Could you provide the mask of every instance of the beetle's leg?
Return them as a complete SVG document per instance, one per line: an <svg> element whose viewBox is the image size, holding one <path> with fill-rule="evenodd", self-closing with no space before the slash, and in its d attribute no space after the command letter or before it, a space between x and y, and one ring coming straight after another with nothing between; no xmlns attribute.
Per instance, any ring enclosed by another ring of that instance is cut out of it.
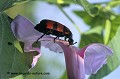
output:
<svg viewBox="0 0 120 79"><path fill-rule="evenodd" d="M43 36L47 34L45 32L42 36L37 39L36 43L37 43L39 39L43 37Z"/></svg>
<svg viewBox="0 0 120 79"><path fill-rule="evenodd" d="M55 39L57 39L58 38L59 40L59 37L55 37L54 39L54 43L55 43Z"/></svg>
<svg viewBox="0 0 120 79"><path fill-rule="evenodd" d="M49 31L48 32L43 34L42 36L37 39L36 43L37 43L39 39L43 37L43 36L48 34L51 33L51 30Z"/></svg>
<svg viewBox="0 0 120 79"><path fill-rule="evenodd" d="M66 36L64 40L66 41L67 37Z"/></svg>

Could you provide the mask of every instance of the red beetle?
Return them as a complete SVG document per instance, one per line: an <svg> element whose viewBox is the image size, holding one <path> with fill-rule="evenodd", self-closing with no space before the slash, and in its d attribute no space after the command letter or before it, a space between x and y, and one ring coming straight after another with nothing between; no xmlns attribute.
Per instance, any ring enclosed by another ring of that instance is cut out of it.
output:
<svg viewBox="0 0 120 79"><path fill-rule="evenodd" d="M74 39L73 41L71 30L70 32L70 29L60 23L59 23L55 21L44 19L46 20L43 20L38 24L35 26L35 29L40 32L44 33L40 38L39 37L37 41L45 35L50 35L51 34L56 36L57 37L53 40L55 41L55 39L61 37L65 37L65 42L68 37L68 39L69 45L73 45L78 42L73 43Z"/></svg>

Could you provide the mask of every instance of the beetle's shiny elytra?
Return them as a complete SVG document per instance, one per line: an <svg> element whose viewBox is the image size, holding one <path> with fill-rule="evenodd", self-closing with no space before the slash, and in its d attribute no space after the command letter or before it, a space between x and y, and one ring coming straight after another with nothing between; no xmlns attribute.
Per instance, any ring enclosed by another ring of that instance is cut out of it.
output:
<svg viewBox="0 0 120 79"><path fill-rule="evenodd" d="M73 41L72 34L70 30L68 30L70 29L60 23L56 22L57 21L48 20L44 19L46 20L43 20L38 24L35 26L35 29L40 32L44 33L40 38L39 37L37 41L45 35L50 35L51 34L56 36L56 38L54 40L57 38L61 37L65 37L65 42L68 37L68 41L70 45L72 45L76 43L77 42L73 43Z"/></svg>

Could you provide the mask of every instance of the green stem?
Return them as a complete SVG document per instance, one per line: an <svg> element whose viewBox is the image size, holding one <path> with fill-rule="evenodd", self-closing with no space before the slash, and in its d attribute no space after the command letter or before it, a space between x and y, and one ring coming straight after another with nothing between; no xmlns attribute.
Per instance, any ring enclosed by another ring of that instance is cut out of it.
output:
<svg viewBox="0 0 120 79"><path fill-rule="evenodd" d="M80 34L82 34L82 31L81 33L80 29L75 23L67 14L58 3L57 5L58 7L64 14L74 25L76 29L77 29Z"/></svg>
<svg viewBox="0 0 120 79"><path fill-rule="evenodd" d="M111 29L111 23L109 19L107 19L105 25L105 30L104 41L105 45L107 45L109 41Z"/></svg>
<svg viewBox="0 0 120 79"><path fill-rule="evenodd" d="M72 0L41 0L39 1L44 1L56 4L72 4L70 3L74 4L77 4L76 1Z"/></svg>
<svg viewBox="0 0 120 79"><path fill-rule="evenodd" d="M99 5L103 4L107 4L111 1L106 1L108 2L105 2L93 3L93 5Z"/></svg>

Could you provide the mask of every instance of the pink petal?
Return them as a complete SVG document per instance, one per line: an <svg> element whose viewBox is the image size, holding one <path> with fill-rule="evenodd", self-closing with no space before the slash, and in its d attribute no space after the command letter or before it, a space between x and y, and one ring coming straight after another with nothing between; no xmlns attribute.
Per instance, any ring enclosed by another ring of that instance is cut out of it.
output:
<svg viewBox="0 0 120 79"><path fill-rule="evenodd" d="M77 50L76 47L69 46L65 45L64 44L59 42L58 44L61 46L64 52L66 64L67 73L68 79L85 79L85 75L84 64L84 60L77 54L79 53L75 51Z"/></svg>
<svg viewBox="0 0 120 79"><path fill-rule="evenodd" d="M56 43L55 44L52 37L50 42L50 40L48 41L44 41L47 39L47 40L51 38L47 37L49 38L45 38L43 42L42 40L44 39L40 39L41 43L41 45L51 50L52 51L61 53L62 52L63 52L62 48Z"/></svg>
<svg viewBox="0 0 120 79"><path fill-rule="evenodd" d="M23 42L26 40L30 39L31 38L32 39L33 37L35 41L39 36L40 38L40 34L41 36L42 34L34 29L34 25L27 19L24 17L20 15L17 15L14 19L11 24L11 28L14 34L17 39Z"/></svg>
<svg viewBox="0 0 120 79"><path fill-rule="evenodd" d="M84 54L84 59L85 65L84 63L85 67L85 73L88 74L95 74L105 63L106 65L107 59L107 57L111 55L112 55L112 50L106 46L105 46L101 44L92 44L90 45L89 45L81 50L81 53L85 53ZM81 55L83 54L79 54Z"/></svg>
<svg viewBox="0 0 120 79"><path fill-rule="evenodd" d="M42 36L42 34L38 32L34 29L34 25L28 20L24 17L20 15L19 15L17 16L16 16L14 20L13 20L11 24L11 28L13 32L13 33L18 40L24 42L24 50L25 52L36 51L38 52L38 55L36 56L34 56L33 61L31 65L32 66L29 70L35 66L39 57L41 56L40 49L41 48L36 48L32 47L32 45L37 39L38 38L39 38L41 34Z"/></svg>
<svg viewBox="0 0 120 79"><path fill-rule="evenodd" d="M34 56L31 66L31 68L27 71L30 71L37 63L37 62L41 55L40 51L39 54L36 56ZM38 50L37 48L36 50Z"/></svg>

